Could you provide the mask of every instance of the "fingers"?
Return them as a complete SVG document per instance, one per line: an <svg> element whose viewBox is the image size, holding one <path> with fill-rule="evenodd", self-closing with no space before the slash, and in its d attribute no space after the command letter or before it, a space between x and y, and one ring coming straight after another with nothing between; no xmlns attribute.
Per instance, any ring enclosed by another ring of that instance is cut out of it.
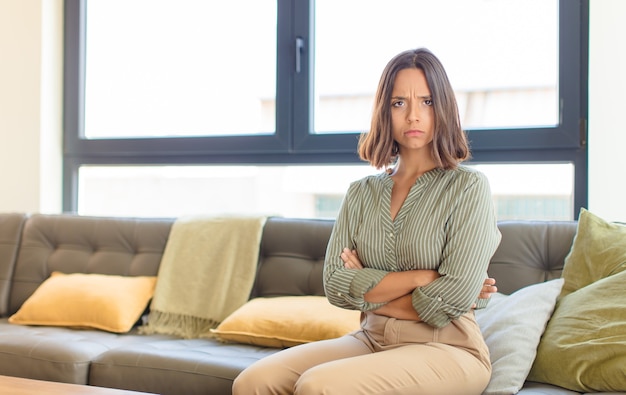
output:
<svg viewBox="0 0 626 395"><path fill-rule="evenodd" d="M481 292L488 293L494 293L498 291L498 288L494 285L483 285Z"/></svg>
<svg viewBox="0 0 626 395"><path fill-rule="evenodd" d="M497 292L497 288L496 286L488 285L484 285L480 292L479 297L479 298L484 299L488 299L492 296L491 295Z"/></svg>
<svg viewBox="0 0 626 395"><path fill-rule="evenodd" d="M479 298L487 299L491 297L491 294L496 293L498 290L496 286L495 287L496 280L493 278L487 278L485 280L479 296Z"/></svg>
<svg viewBox="0 0 626 395"><path fill-rule="evenodd" d="M357 254L356 250L351 250L345 247L340 256L344 263L344 267L350 269L359 269L364 268L360 261Z"/></svg>
<svg viewBox="0 0 626 395"><path fill-rule="evenodd" d="M496 284L496 280L493 278L487 278L486 280L485 278L484 285L494 285Z"/></svg>
<svg viewBox="0 0 626 395"><path fill-rule="evenodd" d="M489 279L486 279L480 292L478 297L481 299L488 299L490 298L492 294L496 293L499 289L494 285L495 283L495 279L491 278L487 278Z"/></svg>

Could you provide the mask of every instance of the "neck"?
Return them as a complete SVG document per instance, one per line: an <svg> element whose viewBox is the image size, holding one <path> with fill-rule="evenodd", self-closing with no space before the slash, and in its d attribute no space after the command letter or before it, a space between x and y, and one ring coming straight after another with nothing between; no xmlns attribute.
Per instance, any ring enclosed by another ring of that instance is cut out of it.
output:
<svg viewBox="0 0 626 395"><path fill-rule="evenodd" d="M413 158L406 158L400 157L397 164L392 173L393 176L402 179L406 179L415 180L421 176L425 173L436 168L434 161L430 160L416 160L418 159L410 160Z"/></svg>

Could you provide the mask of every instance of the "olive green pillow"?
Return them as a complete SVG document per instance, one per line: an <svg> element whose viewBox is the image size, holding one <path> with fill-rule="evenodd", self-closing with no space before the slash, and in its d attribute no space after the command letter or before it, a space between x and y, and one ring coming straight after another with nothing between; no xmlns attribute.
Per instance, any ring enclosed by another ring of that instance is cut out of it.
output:
<svg viewBox="0 0 626 395"><path fill-rule="evenodd" d="M577 231L572 248L565 260L563 275L565 282L554 311L538 347L537 356L527 380L552 384L580 392L597 392L626 391L626 376L623 371L626 364L626 299L624 295L626 288L626 227L605 221L582 208Z"/></svg>
<svg viewBox="0 0 626 395"><path fill-rule="evenodd" d="M562 277L565 281L560 297L580 289L599 280L626 270L626 226L608 222L583 208L580 213L577 231L571 251L565 259L565 264Z"/></svg>

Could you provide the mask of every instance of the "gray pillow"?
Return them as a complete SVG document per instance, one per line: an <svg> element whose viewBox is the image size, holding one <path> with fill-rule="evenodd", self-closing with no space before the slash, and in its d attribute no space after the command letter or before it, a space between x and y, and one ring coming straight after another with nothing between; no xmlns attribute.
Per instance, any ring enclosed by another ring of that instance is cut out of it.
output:
<svg viewBox="0 0 626 395"><path fill-rule="evenodd" d="M565 281L560 278L525 287L509 295L499 293L492 295L492 299L485 309L476 310L476 318L491 354L492 372L492 378L482 395L509 395L517 393L522 387L535 359L539 342L554 309L557 298Z"/></svg>

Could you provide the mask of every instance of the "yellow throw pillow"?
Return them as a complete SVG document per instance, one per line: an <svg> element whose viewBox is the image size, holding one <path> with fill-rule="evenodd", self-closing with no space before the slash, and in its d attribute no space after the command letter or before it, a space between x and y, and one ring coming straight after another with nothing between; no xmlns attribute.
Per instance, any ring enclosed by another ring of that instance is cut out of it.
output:
<svg viewBox="0 0 626 395"><path fill-rule="evenodd" d="M578 392L626 392L626 376L623 371L626 364L626 300L623 293L626 288L626 227L607 222L583 209L580 215L577 232L570 254L566 258L563 274L565 284L552 316L540 342L528 380L556 385Z"/></svg>
<svg viewBox="0 0 626 395"><path fill-rule="evenodd" d="M360 328L360 312L341 308L331 305L324 296L287 296L285 297L263 298L253 299L228 316L217 328L212 331L219 340L251 344L266 347L283 348L305 343L339 337Z"/></svg>
<svg viewBox="0 0 626 395"><path fill-rule="evenodd" d="M128 332L138 320L145 309L153 294L156 281L156 276L122 276L78 273L68 274L53 272L49 278L45 280L25 302L17 312L9 318L9 323L27 325L83 327L92 328L118 333Z"/></svg>

